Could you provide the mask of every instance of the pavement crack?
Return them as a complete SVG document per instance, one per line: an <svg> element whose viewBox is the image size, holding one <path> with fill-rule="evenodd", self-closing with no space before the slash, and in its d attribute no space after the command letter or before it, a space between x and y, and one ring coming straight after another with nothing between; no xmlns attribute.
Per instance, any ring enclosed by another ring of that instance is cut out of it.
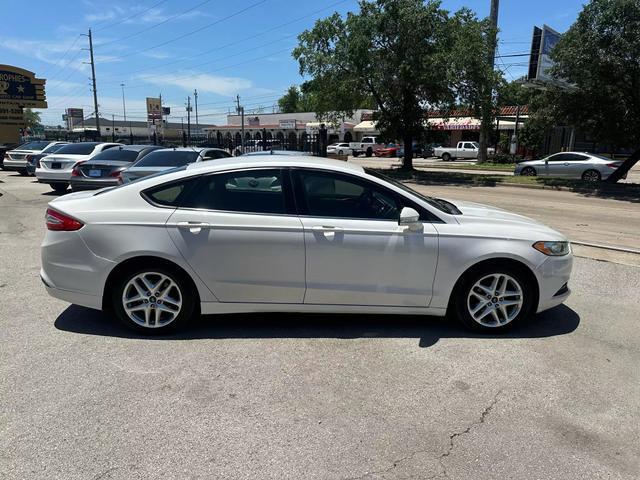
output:
<svg viewBox="0 0 640 480"><path fill-rule="evenodd" d="M426 453L430 450L426 449L417 450L398 459L394 460L390 466L376 470L370 471L363 474L359 476L353 477L347 477L343 480L361 480L371 476L376 475L387 473L395 469L399 465L404 462L412 459L419 454ZM433 477L426 477L429 478L435 478Z"/></svg>
<svg viewBox="0 0 640 480"><path fill-rule="evenodd" d="M449 444L446 452L445 452L439 456L438 461L442 469L442 475L448 479L450 478L447 471L445 463L445 459L451 455L455 446L455 439L456 439L470 433L474 428L484 424L487 418L496 404L499 396L503 392L500 389L495 395L490 404L484 409L479 418L468 426L463 431L455 432L449 435Z"/></svg>

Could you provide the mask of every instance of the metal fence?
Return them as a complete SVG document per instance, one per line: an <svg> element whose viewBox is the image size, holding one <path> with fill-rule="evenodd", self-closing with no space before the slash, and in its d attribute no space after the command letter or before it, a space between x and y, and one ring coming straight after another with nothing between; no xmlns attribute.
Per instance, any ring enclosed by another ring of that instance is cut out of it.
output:
<svg viewBox="0 0 640 480"><path fill-rule="evenodd" d="M113 135L103 135L99 137L88 133L80 133L64 131L47 131L45 135L48 140L62 140L74 142L89 141L113 141L128 144L153 144L171 147L176 146L190 146L199 147L222 148L235 155L262 150L283 150L305 152L318 156L326 156L327 136L326 128L313 133L308 133L304 131L293 131L287 134L264 130L251 134L247 131L244 137L239 133L233 134L229 132L223 133L219 131L206 134L193 134L189 136L185 131L181 137L141 136L129 135L125 136Z"/></svg>

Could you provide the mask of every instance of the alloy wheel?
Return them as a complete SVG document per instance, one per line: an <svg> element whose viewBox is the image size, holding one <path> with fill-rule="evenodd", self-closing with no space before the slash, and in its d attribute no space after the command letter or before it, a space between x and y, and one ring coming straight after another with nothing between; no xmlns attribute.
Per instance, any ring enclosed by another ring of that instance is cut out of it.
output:
<svg viewBox="0 0 640 480"><path fill-rule="evenodd" d="M522 309L523 303L523 290L517 280L507 274L495 273L483 277L475 283L468 293L467 304L468 311L475 322L486 327L500 327L508 324L516 318Z"/></svg>
<svg viewBox="0 0 640 480"><path fill-rule="evenodd" d="M125 312L130 319L140 326L147 328L156 328L163 327L173 322L178 316L182 308L183 300L181 291L176 282L168 276L157 272L144 272L136 275L125 285L122 296L122 303Z"/></svg>
<svg viewBox="0 0 640 480"><path fill-rule="evenodd" d="M584 172L582 176L582 179L586 181L596 182L600 180L600 176L598 172L594 170L589 170L585 172Z"/></svg>

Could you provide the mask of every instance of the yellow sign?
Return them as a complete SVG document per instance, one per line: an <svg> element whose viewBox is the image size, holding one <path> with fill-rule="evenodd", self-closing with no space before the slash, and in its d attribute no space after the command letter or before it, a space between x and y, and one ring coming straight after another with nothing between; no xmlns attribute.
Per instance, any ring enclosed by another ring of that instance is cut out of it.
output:
<svg viewBox="0 0 640 480"><path fill-rule="evenodd" d="M0 64L0 107L14 107L47 108L45 89L45 84L46 80L36 78L34 73L17 67Z"/></svg>

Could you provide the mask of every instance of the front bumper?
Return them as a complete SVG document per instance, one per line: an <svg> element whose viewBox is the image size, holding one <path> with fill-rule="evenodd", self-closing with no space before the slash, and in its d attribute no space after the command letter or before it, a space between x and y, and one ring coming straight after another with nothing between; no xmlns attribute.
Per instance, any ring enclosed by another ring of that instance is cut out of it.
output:
<svg viewBox="0 0 640 480"><path fill-rule="evenodd" d="M564 302L570 296L571 291L568 285L572 269L573 257L571 253L567 255L555 257L550 256L538 267L536 274L538 278L539 288L539 299L537 312L541 312L556 306Z"/></svg>

